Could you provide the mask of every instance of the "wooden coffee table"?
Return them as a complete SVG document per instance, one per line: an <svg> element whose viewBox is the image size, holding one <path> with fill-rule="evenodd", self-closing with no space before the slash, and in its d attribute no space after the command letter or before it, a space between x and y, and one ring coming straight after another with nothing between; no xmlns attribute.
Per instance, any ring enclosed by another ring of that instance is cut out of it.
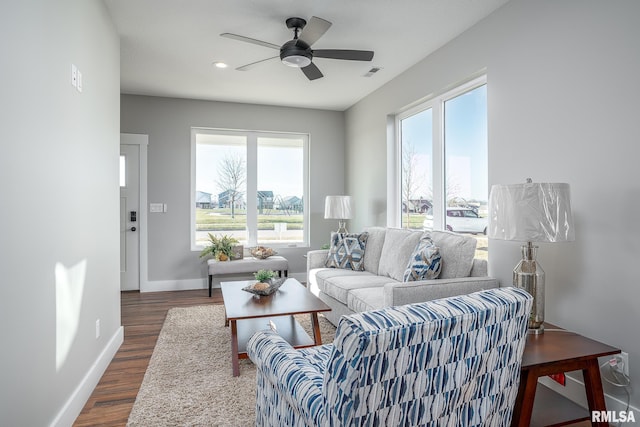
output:
<svg viewBox="0 0 640 427"><path fill-rule="evenodd" d="M226 315L231 331L232 363L233 376L239 376L239 359L248 357L246 351L246 345L250 337L259 330L269 329L272 321L281 336L295 348L303 348L322 344L320 330L317 313L332 310L328 306L295 279L289 277L274 294L267 296L258 296L242 290L242 288L256 281L239 281L221 282L221 287ZM313 332L313 340L292 315L310 313Z"/></svg>

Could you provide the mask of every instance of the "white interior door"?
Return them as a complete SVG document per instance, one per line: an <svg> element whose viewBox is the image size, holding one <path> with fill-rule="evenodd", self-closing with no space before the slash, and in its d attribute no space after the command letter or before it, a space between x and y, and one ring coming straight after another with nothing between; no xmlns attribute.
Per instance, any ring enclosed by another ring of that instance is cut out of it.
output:
<svg viewBox="0 0 640 427"><path fill-rule="evenodd" d="M140 174L139 165L140 147L136 145L130 145L122 144L120 150L120 252L121 278L121 290L140 290L140 225Z"/></svg>

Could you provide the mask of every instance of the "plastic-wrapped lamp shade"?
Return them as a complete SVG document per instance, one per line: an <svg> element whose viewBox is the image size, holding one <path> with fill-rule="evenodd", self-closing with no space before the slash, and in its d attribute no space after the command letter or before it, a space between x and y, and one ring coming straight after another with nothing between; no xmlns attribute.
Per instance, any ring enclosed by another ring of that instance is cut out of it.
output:
<svg viewBox="0 0 640 427"><path fill-rule="evenodd" d="M324 219L352 219L352 214L350 196L326 196L325 203L325 210Z"/></svg>
<svg viewBox="0 0 640 427"><path fill-rule="evenodd" d="M510 240L529 242L556 242L573 241L575 237L570 201L570 188L568 183L526 183L510 185L492 185L489 201L489 223L488 238Z"/></svg>

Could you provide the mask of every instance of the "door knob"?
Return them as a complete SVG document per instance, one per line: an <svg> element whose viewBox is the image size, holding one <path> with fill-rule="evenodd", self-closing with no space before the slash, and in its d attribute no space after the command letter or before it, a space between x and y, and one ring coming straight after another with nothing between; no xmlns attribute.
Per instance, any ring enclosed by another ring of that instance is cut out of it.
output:
<svg viewBox="0 0 640 427"><path fill-rule="evenodd" d="M136 231L136 227L132 227L131 226L130 231L135 232Z"/></svg>

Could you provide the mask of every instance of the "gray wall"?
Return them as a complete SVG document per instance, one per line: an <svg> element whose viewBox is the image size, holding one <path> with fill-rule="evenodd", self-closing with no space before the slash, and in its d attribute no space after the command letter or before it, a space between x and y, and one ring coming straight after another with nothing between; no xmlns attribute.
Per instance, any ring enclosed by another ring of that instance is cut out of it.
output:
<svg viewBox="0 0 640 427"><path fill-rule="evenodd" d="M351 228L359 229L367 225L386 225L386 116L416 101L486 69L488 81L489 153L489 183L519 183L529 176L535 181L570 182L576 227L576 242L540 245L539 260L547 276L547 321L618 347L629 353L632 382L638 384L640 365L640 342L637 330L640 319L638 276L634 267L640 257L640 224L635 213L640 211L640 183L637 164L640 152L638 120L640 92L640 52L638 48L640 3L634 0L594 1L566 0L513 0L480 23L351 108L346 113L347 193L356 195L358 215ZM519 260L519 243L490 241L490 274L510 285L512 270ZM630 399L633 406L640 407L640 396L636 394Z"/></svg>
<svg viewBox="0 0 640 427"><path fill-rule="evenodd" d="M69 425L84 403L81 390L86 374L97 374L93 365L107 348L111 339L120 332L118 177L119 136L119 41L103 2L78 0L33 0L22 2L2 2L0 6L0 56L2 60L0 87L0 142L2 146L0 158L0 338L0 426L46 426L57 420ZM83 74L84 92L79 94L71 84L71 63L77 65ZM95 339L95 319L101 319L101 338Z"/></svg>
<svg viewBox="0 0 640 427"><path fill-rule="evenodd" d="M337 225L332 221L324 220L324 197L329 194L342 194L344 190L344 116L342 112L278 107L128 95L122 95L121 100L121 120L123 133L140 133L149 135L148 161L148 201L168 203L168 212L163 214L149 214L149 264L148 269L149 281L176 281L206 277L206 266L190 248L190 130L192 126L218 128L273 131L301 132L310 134L310 205L311 212L310 243L312 248L318 248L329 240L330 231ZM290 261L290 271L301 273L306 271L306 261L303 256L309 248L285 248L277 250Z"/></svg>

